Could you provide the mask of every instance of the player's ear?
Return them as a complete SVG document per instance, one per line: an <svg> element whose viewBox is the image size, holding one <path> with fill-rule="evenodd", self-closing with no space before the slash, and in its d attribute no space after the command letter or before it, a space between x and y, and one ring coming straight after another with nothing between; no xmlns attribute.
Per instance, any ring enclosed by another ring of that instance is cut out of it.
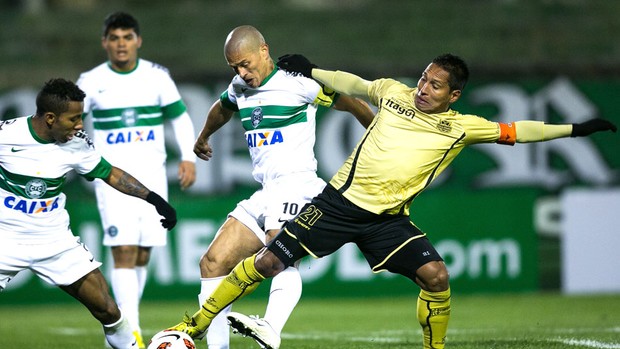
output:
<svg viewBox="0 0 620 349"><path fill-rule="evenodd" d="M451 94L450 99L450 104L452 104L454 103L460 98L461 94L461 90L454 90L449 94Z"/></svg>
<svg viewBox="0 0 620 349"><path fill-rule="evenodd" d="M269 48L268 44L265 43L261 45L259 51L263 59L269 59L270 54L269 53Z"/></svg>
<svg viewBox="0 0 620 349"><path fill-rule="evenodd" d="M46 112L43 117L44 117L44 119L48 128L51 128L57 119L58 118L56 114L52 112Z"/></svg>

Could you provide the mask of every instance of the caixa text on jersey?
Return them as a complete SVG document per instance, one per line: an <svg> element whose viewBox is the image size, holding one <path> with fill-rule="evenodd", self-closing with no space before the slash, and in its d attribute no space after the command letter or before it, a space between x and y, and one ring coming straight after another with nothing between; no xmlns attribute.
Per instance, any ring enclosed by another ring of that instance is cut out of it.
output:
<svg viewBox="0 0 620 349"><path fill-rule="evenodd" d="M109 132L106 137L106 142L109 144L128 143L132 142L151 141L155 141L155 134L153 129L148 130L135 130L125 131Z"/></svg>
<svg viewBox="0 0 620 349"><path fill-rule="evenodd" d="M59 196L53 199L45 200L28 200L19 198L12 196L7 196L3 201L5 207L15 210L20 211L27 214L36 214L40 213L53 211L59 207L58 200L59 202Z"/></svg>

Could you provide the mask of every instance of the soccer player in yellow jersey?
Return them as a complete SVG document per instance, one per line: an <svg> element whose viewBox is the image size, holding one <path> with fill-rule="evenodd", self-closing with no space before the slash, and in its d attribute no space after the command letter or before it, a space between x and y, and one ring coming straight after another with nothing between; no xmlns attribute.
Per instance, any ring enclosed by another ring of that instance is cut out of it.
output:
<svg viewBox="0 0 620 349"><path fill-rule="evenodd" d="M258 253L240 262L212 294L199 311L175 327L195 337L207 328L211 320L222 308L255 289L261 281L274 276L307 254L317 258L331 254L348 242L355 242L375 272L386 270L406 276L420 287L417 310L417 316L423 331L423 348L444 348L450 310L450 292L448 271L441 257L423 233L409 219L409 208L413 200L449 165L465 146L478 143L513 144L545 141L563 137L587 136L595 132L611 130L616 133L616 126L604 119L593 119L580 124L554 125L536 121L520 121L508 124L493 122L478 116L460 114L449 107L459 99L468 78L468 69L464 61L457 56L446 54L437 57L426 67L415 88L392 79L368 81L350 73L318 69L301 55L287 55L280 58L278 65L283 69L312 78L342 94L368 99L379 108L375 118L350 156L322 192L307 205L298 216L288 222L276 237ZM249 335L262 329L248 322L231 325Z"/></svg>

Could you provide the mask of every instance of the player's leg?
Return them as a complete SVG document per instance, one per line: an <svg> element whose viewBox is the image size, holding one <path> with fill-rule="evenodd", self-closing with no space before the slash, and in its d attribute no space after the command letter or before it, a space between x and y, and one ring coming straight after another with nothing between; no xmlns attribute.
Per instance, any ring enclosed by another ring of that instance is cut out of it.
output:
<svg viewBox="0 0 620 349"><path fill-rule="evenodd" d="M252 226L262 234L262 230L258 226L255 219L248 215L246 211L239 208L232 212L236 217L230 216L219 229L215 237L202 257L200 262L201 278L201 291L198 297L200 307L204 304L207 299L225 277L241 260L256 253L264 244L248 226ZM227 306L212 320L207 336L207 341L209 349L224 349L229 347L229 329L226 316L231 311L231 306Z"/></svg>
<svg viewBox="0 0 620 349"><path fill-rule="evenodd" d="M284 326L301 297L302 291L302 280L296 263L288 267L271 279L271 285L268 302L265 313L264 318L279 337L281 337L281 333ZM273 231L269 231L268 236L275 233Z"/></svg>
<svg viewBox="0 0 620 349"><path fill-rule="evenodd" d="M119 246L112 246L111 250L114 262L114 266L111 271L110 280L115 299L131 326L139 348L144 348L145 344L142 338L139 317L139 310L140 296L142 292L136 267L138 262L139 248L137 245L121 245Z"/></svg>
<svg viewBox="0 0 620 349"><path fill-rule="evenodd" d="M451 307L450 301L449 274L442 259L425 235L406 218L394 219L381 225L374 237L374 241L367 245L360 247L373 266L373 271L384 269L400 274L410 279L421 287L417 305L417 316L423 331L423 343L425 349L443 349L444 347ZM389 240L381 237L382 235L396 237Z"/></svg>
<svg viewBox="0 0 620 349"><path fill-rule="evenodd" d="M103 326L105 336L109 344L114 348L137 348L137 343L130 326L128 322L121 312L116 303L108 291L108 285L99 269L95 269L70 285L60 285L59 287L86 306L91 313Z"/></svg>
<svg viewBox="0 0 620 349"><path fill-rule="evenodd" d="M275 276L289 265L294 263L293 257L301 257L307 254L295 238L290 236L283 231L273 240L281 243L274 247L272 243L262 249L256 254L241 261L220 283L200 309L190 317L184 318L182 322L168 329L182 331L194 338L200 337L209 326L216 315L224 308L241 298L254 291L265 278Z"/></svg>
<svg viewBox="0 0 620 349"><path fill-rule="evenodd" d="M424 343L424 348L440 349L444 347L451 310L451 294L449 286L447 269L443 261L433 261L425 264L417 270L417 282L421 288L417 303L417 314L418 320L423 329Z"/></svg>
<svg viewBox="0 0 620 349"><path fill-rule="evenodd" d="M326 183L313 172L309 172L283 177L279 181L270 191L272 200L265 215L265 228L267 232L267 241L271 241L279 232L284 223L297 216L306 205L325 188ZM279 338L286 323L301 297L302 291L302 281L297 263L287 268L272 279L267 307L263 319L268 322Z"/></svg>
<svg viewBox="0 0 620 349"><path fill-rule="evenodd" d="M249 316L231 311L227 317L234 333L238 333L244 336L248 336L256 340L262 348L271 349L278 349L281 342L281 333L285 324L300 298L301 294L302 284L298 269L294 266L288 266L272 278L271 283L271 288L267 307L264 318L257 316ZM274 230L269 233L274 234Z"/></svg>

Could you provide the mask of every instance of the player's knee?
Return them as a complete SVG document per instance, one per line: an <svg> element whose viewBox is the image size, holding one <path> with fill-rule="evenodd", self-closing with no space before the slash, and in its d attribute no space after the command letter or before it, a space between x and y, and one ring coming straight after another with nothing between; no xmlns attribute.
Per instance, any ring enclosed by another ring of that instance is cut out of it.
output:
<svg viewBox="0 0 620 349"><path fill-rule="evenodd" d="M205 253L201 258L199 264L200 267L201 277L205 278L209 278L223 276L228 274L235 264L229 263L225 260L213 254Z"/></svg>
<svg viewBox="0 0 620 349"><path fill-rule="evenodd" d="M449 274L446 269L441 269L431 281L428 286L429 286L430 291L439 292L447 290L449 287Z"/></svg>
<svg viewBox="0 0 620 349"><path fill-rule="evenodd" d="M449 287L449 273L443 262L430 262L419 268L416 272L416 282L427 291L437 292L446 291Z"/></svg>
<svg viewBox="0 0 620 349"><path fill-rule="evenodd" d="M255 260L255 268L262 276L266 278L270 278L275 276L281 272L287 267L274 253L267 249L263 249L263 250L259 252Z"/></svg>
<svg viewBox="0 0 620 349"><path fill-rule="evenodd" d="M449 274L446 268L439 268L436 272L432 277L428 278L424 281L425 288L429 291L436 292L446 291L449 287Z"/></svg>

